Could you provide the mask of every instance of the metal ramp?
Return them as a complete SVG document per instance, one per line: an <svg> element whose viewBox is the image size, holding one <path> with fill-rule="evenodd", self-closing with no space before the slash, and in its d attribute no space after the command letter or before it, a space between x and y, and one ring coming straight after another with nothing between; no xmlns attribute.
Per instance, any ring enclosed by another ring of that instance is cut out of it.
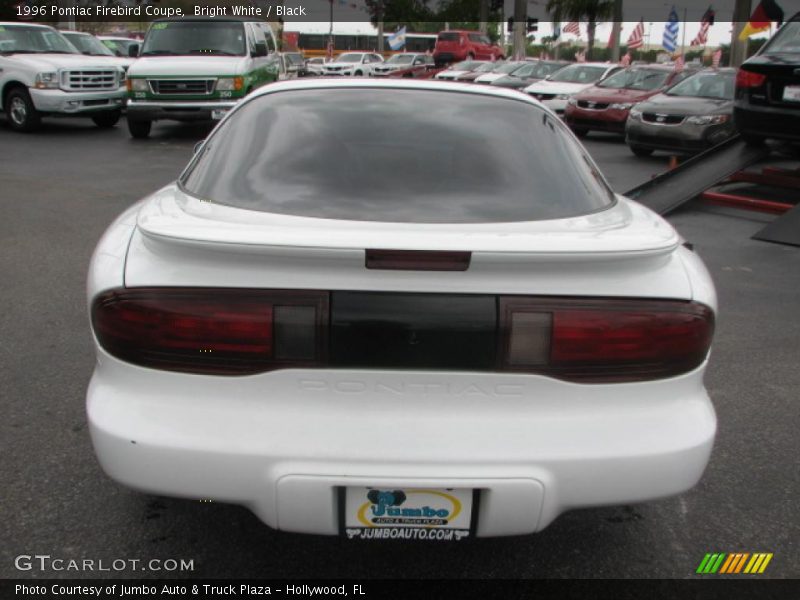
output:
<svg viewBox="0 0 800 600"><path fill-rule="evenodd" d="M789 245L800 246L800 204L798 204L782 216L776 219L752 236L752 239Z"/></svg>
<svg viewBox="0 0 800 600"><path fill-rule="evenodd" d="M659 214L666 214L720 182L767 156L771 152L767 146L758 147L748 146L737 136L685 161L677 167L658 176L647 182L628 191L624 195L646 206Z"/></svg>

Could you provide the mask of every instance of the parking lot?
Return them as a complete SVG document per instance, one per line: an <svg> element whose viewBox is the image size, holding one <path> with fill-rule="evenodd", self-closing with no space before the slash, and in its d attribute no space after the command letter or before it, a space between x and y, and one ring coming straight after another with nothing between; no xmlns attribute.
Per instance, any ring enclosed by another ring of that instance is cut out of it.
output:
<svg viewBox="0 0 800 600"><path fill-rule="evenodd" d="M706 383L718 413L719 428L711 463L699 485L682 496L644 504L567 512L541 534L523 537L482 539L456 544L428 544L417 542L349 542L342 539L281 533L268 529L244 507L146 496L120 487L103 474L95 459L85 425L84 396L94 362L84 290L87 267L96 242L111 220L132 202L174 179L191 156L193 145L209 131L206 126L157 124L149 140L131 141L123 121L110 131L79 120L49 120L39 134L17 135L0 118L0 170L2 295L0 384L4 416L0 421L0 487L3 491L4 518L0 522L0 577L81 577L81 572L18 572L14 557L24 554L95 560L169 558L194 560L193 573L118 571L100 576L439 578L582 577L691 577L706 552L774 552L767 576L800 577L797 549L800 538L800 458L798 394L800 387L800 322L797 317L800 280L800 248L753 241L749 237L774 217L691 203L668 218L705 261L718 288L720 310ZM593 135L584 142L616 190L625 191L667 168L667 156L636 159L618 137Z"/></svg>

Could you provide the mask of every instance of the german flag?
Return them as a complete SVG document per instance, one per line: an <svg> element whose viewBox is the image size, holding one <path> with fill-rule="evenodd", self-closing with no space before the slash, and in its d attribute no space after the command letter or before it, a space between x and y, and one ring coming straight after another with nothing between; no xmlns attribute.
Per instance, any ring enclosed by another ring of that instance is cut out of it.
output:
<svg viewBox="0 0 800 600"><path fill-rule="evenodd" d="M769 29L771 22L778 22L779 24L783 22L784 13L780 6L773 0L762 0L753 12L748 22L740 34L739 39L743 41L755 34Z"/></svg>

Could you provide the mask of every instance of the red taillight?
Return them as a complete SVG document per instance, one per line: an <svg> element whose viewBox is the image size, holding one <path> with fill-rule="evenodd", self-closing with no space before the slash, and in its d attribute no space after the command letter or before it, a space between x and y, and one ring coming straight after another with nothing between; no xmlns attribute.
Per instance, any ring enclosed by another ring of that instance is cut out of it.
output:
<svg viewBox="0 0 800 600"><path fill-rule="evenodd" d="M766 75L745 70L741 68L737 71L736 78L736 88L749 88L760 87L766 80Z"/></svg>
<svg viewBox="0 0 800 600"><path fill-rule="evenodd" d="M564 379L580 381L640 381L668 377L687 372L702 364L710 347L714 325L713 311L700 303L662 300L596 299L545 299L503 296L500 300L501 318L501 369L541 373Z"/></svg>
<svg viewBox="0 0 800 600"><path fill-rule="evenodd" d="M152 288L154 289L115 290L102 294L93 302L92 317L94 331L101 346L113 356L141 366L197 373L238 374L255 373L293 365L313 366L323 358L328 317L328 292Z"/></svg>

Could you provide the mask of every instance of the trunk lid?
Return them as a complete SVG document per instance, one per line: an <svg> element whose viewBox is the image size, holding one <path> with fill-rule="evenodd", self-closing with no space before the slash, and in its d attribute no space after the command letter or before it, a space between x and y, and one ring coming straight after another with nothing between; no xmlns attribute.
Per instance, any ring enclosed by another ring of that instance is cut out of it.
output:
<svg viewBox="0 0 800 600"><path fill-rule="evenodd" d="M366 291L395 291L433 293L581 295L628 296L691 299L691 286L676 251L681 239L670 225L646 208L622 197L609 209L581 217L535 222L478 224L415 224L342 221L271 214L232 208L192 198L173 185L162 189L142 205L126 262L125 282L128 287L157 286L204 286ZM461 272L372 270L365 268L366 249L449 251L471 252L470 268Z"/></svg>

